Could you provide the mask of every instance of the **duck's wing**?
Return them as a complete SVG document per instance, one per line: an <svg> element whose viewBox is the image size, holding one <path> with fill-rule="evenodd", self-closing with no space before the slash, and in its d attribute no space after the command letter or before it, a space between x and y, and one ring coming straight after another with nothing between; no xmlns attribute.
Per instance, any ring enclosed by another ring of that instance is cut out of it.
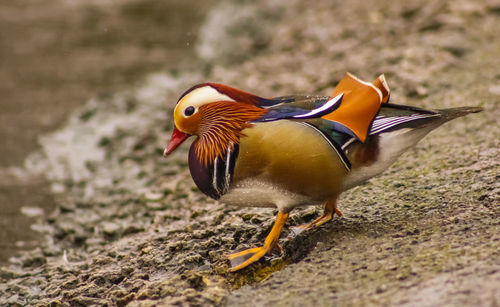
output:
<svg viewBox="0 0 500 307"><path fill-rule="evenodd" d="M439 125L458 117L473 113L479 112L483 109L479 107L463 107L435 110L429 110L415 107L393 104L383 104L380 109L371 126L369 131L369 135L375 135L400 129L411 129L422 128L431 125Z"/></svg>
<svg viewBox="0 0 500 307"><path fill-rule="evenodd" d="M304 109L309 110L313 109L322 105L326 103L331 97L327 96L315 95L290 95L286 96L282 96L276 97L269 99L267 104L263 105L263 104L259 105L264 108L273 108L281 106L285 104L289 106L293 106Z"/></svg>
<svg viewBox="0 0 500 307"><path fill-rule="evenodd" d="M342 93L330 99L318 98L310 96L288 96L284 100L285 102L266 108L267 112L262 116L253 122L267 122L285 119L298 120L304 120L312 118L318 118L332 112L340 106L343 97Z"/></svg>
<svg viewBox="0 0 500 307"><path fill-rule="evenodd" d="M305 122L320 118L326 121L322 126L328 126L328 130L332 129L364 141L368 135L369 128L382 103L386 103L391 95L383 74L371 83L365 82L348 73L339 83L335 89L331 97L317 96L288 96L271 98L266 106L260 105L269 111L254 122L266 122L286 119L290 120L305 121Z"/></svg>
<svg viewBox="0 0 500 307"><path fill-rule="evenodd" d="M438 125L450 119L448 110L428 110L420 108L408 106L387 103L383 103L374 119L369 126L366 141L380 134L393 131L400 129L414 129L426 127L428 125ZM362 142L357 137L342 130L334 122L320 118L318 119L311 119L306 121L320 130L339 145L342 150L354 142Z"/></svg>
<svg viewBox="0 0 500 307"><path fill-rule="evenodd" d="M322 117L323 119L343 125L349 129L348 134L353 135L363 143L367 137L370 127L382 104L388 103L390 96L390 91L386 81L384 75L380 76L371 83L363 81L353 75L348 73L339 83L333 92L332 96L335 96L342 92L344 96L341 104L338 109Z"/></svg>
<svg viewBox="0 0 500 307"><path fill-rule="evenodd" d="M415 107L406 106L394 104L383 104L380 109L379 112L371 124L369 131L369 135L373 135L405 128L415 128L422 127L430 123L434 123L442 119L442 115L437 111L428 110Z"/></svg>

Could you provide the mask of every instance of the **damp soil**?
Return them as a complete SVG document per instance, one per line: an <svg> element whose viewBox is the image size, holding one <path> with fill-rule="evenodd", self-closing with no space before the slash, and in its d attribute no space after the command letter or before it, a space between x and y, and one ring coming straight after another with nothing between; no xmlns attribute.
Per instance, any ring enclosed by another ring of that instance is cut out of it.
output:
<svg viewBox="0 0 500 307"><path fill-rule="evenodd" d="M47 178L56 206L48 216L37 218L33 226L42 238L34 250L18 254L0 269L0 304L5 305L78 306L82 305L121 306L224 305L230 306L379 305L387 306L498 305L500 280L500 142L500 72L500 43L494 30L500 27L500 5L490 1L464 1L456 2L414 1L399 3L383 1L293 1L223 1L208 11L196 36L194 59L198 67L176 72L162 70L110 95L97 96L71 114L65 126L38 139L42 148L25 158L25 172ZM367 80L384 72L392 90L391 102L427 108L443 108L470 105L483 107L485 111L452 121L430 134L382 175L343 194L338 204L345 216L312 231L293 236L287 227L309 222L321 214L321 207L308 207L293 211L281 237L283 253L276 253L236 273L228 273L227 253L261 244L272 226L275 209L227 207L205 197L194 187L187 168L187 144L166 160L160 155L172 129L171 111L179 93L197 82L214 81L230 84L268 97L297 93L328 94L347 70Z"/></svg>
<svg viewBox="0 0 500 307"><path fill-rule="evenodd" d="M71 111L84 104L92 97L109 95L121 89L139 83L146 75L159 70L167 70L174 73L193 65L189 57L194 54L193 46L199 26L210 5L210 0L201 4L190 1L146 1L122 0L113 2L105 1L52 1L1 1L0 6L0 137L0 203L2 207L0 218L0 263L4 263L20 249L29 249L35 247L40 236L29 228L35 219L54 210L57 204L43 175L37 176L27 173L23 166L25 158L39 147L38 137L64 125Z"/></svg>

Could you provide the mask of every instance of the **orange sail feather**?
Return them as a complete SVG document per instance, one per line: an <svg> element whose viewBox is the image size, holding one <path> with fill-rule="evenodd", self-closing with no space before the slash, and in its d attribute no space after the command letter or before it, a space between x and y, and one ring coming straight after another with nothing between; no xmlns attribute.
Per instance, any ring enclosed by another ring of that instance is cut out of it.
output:
<svg viewBox="0 0 500 307"><path fill-rule="evenodd" d="M370 125L379 110L381 103L385 103L389 100L390 91L383 75L380 76L371 83L365 82L359 79L352 74L348 73L339 83L333 92L331 98L343 93L344 95L342 102L338 109L333 112L322 117L324 119L337 122L349 128L362 142L366 139Z"/></svg>

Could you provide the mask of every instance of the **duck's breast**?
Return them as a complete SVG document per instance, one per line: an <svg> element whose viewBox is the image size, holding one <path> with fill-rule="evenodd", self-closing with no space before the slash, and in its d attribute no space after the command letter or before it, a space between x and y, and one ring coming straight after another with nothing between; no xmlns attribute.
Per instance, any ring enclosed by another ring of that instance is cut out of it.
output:
<svg viewBox="0 0 500 307"><path fill-rule="evenodd" d="M253 203L252 199L260 200L271 199L265 203L275 203L280 201L281 197L286 199L287 206L303 205L309 203L313 204L337 197L341 190L343 181L348 171L332 144L316 129L308 125L298 122L284 120L275 122L259 123L243 131L246 136L240 139L239 152L235 167L232 187L230 193L239 189L242 193L246 189L253 192L241 197L242 201L246 198Z"/></svg>

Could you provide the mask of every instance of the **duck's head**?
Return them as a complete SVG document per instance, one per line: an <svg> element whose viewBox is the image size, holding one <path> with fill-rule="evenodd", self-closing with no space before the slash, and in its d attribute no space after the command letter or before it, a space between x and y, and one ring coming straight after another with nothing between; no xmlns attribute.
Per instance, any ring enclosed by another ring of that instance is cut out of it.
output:
<svg viewBox="0 0 500 307"><path fill-rule="evenodd" d="M258 106L262 98L225 85L214 83L205 83L194 86L181 95L174 110L174 127L171 139L165 149L164 156L169 155L190 136L197 136L197 153L200 159L205 162L213 160L217 156L224 153L229 143L236 144L242 135L241 130L250 126L249 121L257 118L266 113L266 110Z"/></svg>

